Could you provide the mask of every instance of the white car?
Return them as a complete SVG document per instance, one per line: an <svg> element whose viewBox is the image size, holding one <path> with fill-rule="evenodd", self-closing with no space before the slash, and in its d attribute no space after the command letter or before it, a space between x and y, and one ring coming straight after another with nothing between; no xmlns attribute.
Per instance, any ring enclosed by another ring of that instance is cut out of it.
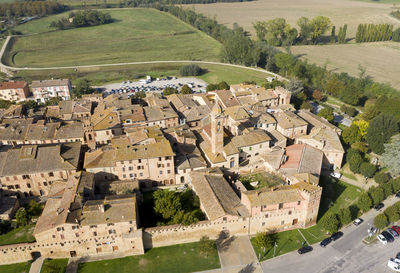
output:
<svg viewBox="0 0 400 273"><path fill-rule="evenodd" d="M400 264L398 259L391 258L388 262L387 266L391 269L397 272L400 272Z"/></svg>
<svg viewBox="0 0 400 273"><path fill-rule="evenodd" d="M343 174L334 172L330 174L330 176L338 179L341 178L342 175Z"/></svg>
<svg viewBox="0 0 400 273"><path fill-rule="evenodd" d="M380 233L377 237L378 240L384 245L388 244L387 243L387 241L385 237L381 234Z"/></svg>

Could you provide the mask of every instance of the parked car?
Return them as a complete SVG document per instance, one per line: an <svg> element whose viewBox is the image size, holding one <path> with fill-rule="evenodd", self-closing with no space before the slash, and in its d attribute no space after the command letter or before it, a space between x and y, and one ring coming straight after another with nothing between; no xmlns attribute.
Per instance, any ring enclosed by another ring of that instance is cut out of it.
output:
<svg viewBox="0 0 400 273"><path fill-rule="evenodd" d="M400 264L398 259L390 258L387 265L389 268L397 272L400 272Z"/></svg>
<svg viewBox="0 0 400 273"><path fill-rule="evenodd" d="M398 252L396 256L396 259L400 259L400 252Z"/></svg>
<svg viewBox="0 0 400 273"><path fill-rule="evenodd" d="M387 241L385 237L381 234L380 233L377 237L378 240L384 245L388 244L387 243Z"/></svg>
<svg viewBox="0 0 400 273"><path fill-rule="evenodd" d="M332 240L335 241L343 236L343 232L339 231L337 232L332 234L331 237Z"/></svg>
<svg viewBox="0 0 400 273"><path fill-rule="evenodd" d="M400 235L400 227L398 226L392 226L392 229L397 232L398 235Z"/></svg>
<svg viewBox="0 0 400 273"><path fill-rule="evenodd" d="M322 241L321 241L320 245L321 247L325 247L332 242L332 238L330 237L327 238Z"/></svg>
<svg viewBox="0 0 400 273"><path fill-rule="evenodd" d="M312 246L303 246L305 247L300 247L302 248L298 249L298 253L300 254L304 254L312 251L313 250Z"/></svg>
<svg viewBox="0 0 400 273"><path fill-rule="evenodd" d="M394 241L394 237L388 232L387 231L383 231L381 234L385 237L388 242L392 242Z"/></svg>
<svg viewBox="0 0 400 273"><path fill-rule="evenodd" d="M375 204L374 209L378 211L382 209L384 206L384 204L382 203L380 203L376 205Z"/></svg>
<svg viewBox="0 0 400 273"><path fill-rule="evenodd" d="M397 192L395 196L398 198L400 198L400 192Z"/></svg>
<svg viewBox="0 0 400 273"><path fill-rule="evenodd" d="M391 228L388 228L386 231L395 238L398 238L399 236L397 232Z"/></svg>
<svg viewBox="0 0 400 273"><path fill-rule="evenodd" d="M358 219L354 220L353 224L356 226L361 225L359 224L363 223L364 220L361 218L356 218Z"/></svg>
<svg viewBox="0 0 400 273"><path fill-rule="evenodd" d="M330 176L338 179L341 178L342 174L341 176L341 173L332 172L331 174L330 172Z"/></svg>

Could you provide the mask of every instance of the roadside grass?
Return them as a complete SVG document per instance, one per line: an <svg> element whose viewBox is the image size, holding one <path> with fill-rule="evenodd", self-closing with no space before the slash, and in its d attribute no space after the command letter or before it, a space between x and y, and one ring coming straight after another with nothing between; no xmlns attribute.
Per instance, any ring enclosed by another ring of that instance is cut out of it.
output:
<svg viewBox="0 0 400 273"><path fill-rule="evenodd" d="M342 208L348 207L354 203L355 203L358 197L363 191L362 189L339 180L337 181L334 179L329 177L321 176L320 184L323 188L317 223L316 225L306 229L300 229L309 244L314 244L321 241L328 236L321 227L320 220L329 213L337 213ZM304 239L300 234L298 230L290 230L277 233L276 236L277 237L276 242L277 244L275 257L298 249L304 245ZM273 257L273 248L267 249L265 253L260 249L254 245L253 237L251 241L255 250L257 257L261 257L261 260L269 259Z"/></svg>
<svg viewBox="0 0 400 273"><path fill-rule="evenodd" d="M45 259L43 263L42 268L40 273L65 273L68 262L68 259Z"/></svg>
<svg viewBox="0 0 400 273"><path fill-rule="evenodd" d="M32 262L24 262L26 263L21 263L6 265L0 265L0 272L3 273L28 273L30 269L31 263Z"/></svg>
<svg viewBox="0 0 400 273"><path fill-rule="evenodd" d="M32 21L20 26L16 29L26 33L41 33L35 35L15 37L13 45L4 58L10 66L27 67L44 67L63 66L86 65L161 60L218 60L221 44L209 36L169 14L154 9L134 8L130 9L110 9L106 10L115 21L104 25L46 32L52 30L48 25L55 20L66 16L68 12Z"/></svg>
<svg viewBox="0 0 400 273"><path fill-rule="evenodd" d="M15 73L15 79L23 79L29 81L36 80L40 80L52 78L67 78L71 79L73 84L78 80L84 78L90 80L92 85L100 85L108 83L117 82L142 78L149 75L155 78L169 76L179 76L179 71L180 67L189 63L161 63L159 64L145 64L127 65L104 67L81 68L75 69L39 70L22 70ZM238 67L232 67L215 64L199 64L200 67L206 70L206 73L197 77L209 83L217 83L225 80L229 84L237 84L246 81L254 81L259 84L263 83L270 74Z"/></svg>
<svg viewBox="0 0 400 273"><path fill-rule="evenodd" d="M0 236L0 246L3 245L15 244L22 243L28 243L35 242L35 239L32 234L35 226L35 224L31 224L26 226L16 228L5 234L1 235Z"/></svg>
<svg viewBox="0 0 400 273"><path fill-rule="evenodd" d="M133 256L117 259L92 262L80 264L78 269L78 273L87 273L100 272L104 273L125 272L156 273L157 272L181 273L186 272L201 271L219 268L220 266L218 255L216 249L206 257L198 252L198 243L189 243L187 244L182 244L169 246L165 247L153 248L149 250L143 255Z"/></svg>

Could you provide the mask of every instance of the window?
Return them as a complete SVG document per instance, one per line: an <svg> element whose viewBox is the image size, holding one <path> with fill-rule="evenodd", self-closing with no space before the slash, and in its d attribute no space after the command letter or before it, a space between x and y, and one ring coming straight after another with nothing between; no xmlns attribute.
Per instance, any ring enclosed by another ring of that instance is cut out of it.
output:
<svg viewBox="0 0 400 273"><path fill-rule="evenodd" d="M283 209L283 203L280 203L279 205L279 209Z"/></svg>
<svg viewBox="0 0 400 273"><path fill-rule="evenodd" d="M223 221L227 221L227 217L223 217Z"/></svg>
<svg viewBox="0 0 400 273"><path fill-rule="evenodd" d="M93 236L97 236L97 232L93 232Z"/></svg>
<svg viewBox="0 0 400 273"><path fill-rule="evenodd" d="M290 211L289 210L288 215L292 215L292 211Z"/></svg>
<svg viewBox="0 0 400 273"><path fill-rule="evenodd" d="M134 176L131 172L130 177L131 178L135 177Z"/></svg>
<svg viewBox="0 0 400 273"><path fill-rule="evenodd" d="M170 167L170 163L167 163L167 167Z"/></svg>
<svg viewBox="0 0 400 273"><path fill-rule="evenodd" d="M126 176L127 175L123 174L123 178L126 178Z"/></svg>
<svg viewBox="0 0 400 273"><path fill-rule="evenodd" d="M284 225L284 220L282 220L281 223L281 225Z"/></svg>
<svg viewBox="0 0 400 273"><path fill-rule="evenodd" d="M31 186L28 182L27 184L27 187L30 188L31 188Z"/></svg>
<svg viewBox="0 0 400 273"><path fill-rule="evenodd" d="M79 237L79 233L75 233L75 236L78 237Z"/></svg>
<svg viewBox="0 0 400 273"><path fill-rule="evenodd" d="M54 177L54 173L53 172L49 172L49 176L52 177Z"/></svg>
<svg viewBox="0 0 400 273"><path fill-rule="evenodd" d="M123 166L122 171L125 172L126 170L125 166L124 168Z"/></svg>
<svg viewBox="0 0 400 273"><path fill-rule="evenodd" d="M171 170L167 170L167 173L170 174L171 172Z"/></svg>
<svg viewBox="0 0 400 273"><path fill-rule="evenodd" d="M129 170L132 171L133 169L133 167L129 167Z"/></svg>
<svg viewBox="0 0 400 273"><path fill-rule="evenodd" d="M97 228L97 225L91 225L90 228Z"/></svg>
<svg viewBox="0 0 400 273"><path fill-rule="evenodd" d="M162 161L162 157L159 157L158 160L161 161Z"/></svg>
<svg viewBox="0 0 400 273"><path fill-rule="evenodd" d="M298 207L301 203L301 201L298 201L297 203Z"/></svg>
<svg viewBox="0 0 400 273"><path fill-rule="evenodd" d="M141 159L138 159L138 163L141 163Z"/></svg>
<svg viewBox="0 0 400 273"><path fill-rule="evenodd" d="M142 177L143 175L143 173L140 173L139 176Z"/></svg>
<svg viewBox="0 0 400 273"><path fill-rule="evenodd" d="M261 143L259 147L262 148L262 144Z"/></svg>
<svg viewBox="0 0 400 273"><path fill-rule="evenodd" d="M161 170L159 172L161 176L163 173L163 171Z"/></svg>

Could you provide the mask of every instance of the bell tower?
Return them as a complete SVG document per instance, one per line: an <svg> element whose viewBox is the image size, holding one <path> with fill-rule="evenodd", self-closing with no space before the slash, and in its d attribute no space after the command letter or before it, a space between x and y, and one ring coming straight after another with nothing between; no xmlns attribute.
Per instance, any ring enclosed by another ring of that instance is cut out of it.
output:
<svg viewBox="0 0 400 273"><path fill-rule="evenodd" d="M222 113L222 110L218 102L218 99L216 99L216 102L211 112L211 145L212 153L214 154L221 153L223 149L223 133L224 117Z"/></svg>

